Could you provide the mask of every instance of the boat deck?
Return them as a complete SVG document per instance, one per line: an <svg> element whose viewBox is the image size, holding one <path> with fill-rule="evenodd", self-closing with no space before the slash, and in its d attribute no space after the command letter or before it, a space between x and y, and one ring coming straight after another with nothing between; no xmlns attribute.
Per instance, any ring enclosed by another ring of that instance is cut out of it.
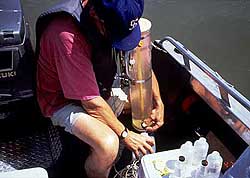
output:
<svg viewBox="0 0 250 178"><path fill-rule="evenodd" d="M45 168L48 172L50 178L61 178L72 177L77 178L84 177L83 167L84 161L89 152L89 147L85 144L75 137L63 131L62 128L54 127L48 118L43 118L40 113L35 99L31 97L23 100L1 105L0 112L0 118L5 118L0 120L0 172L35 167L39 166ZM156 151L163 151L179 148L187 140L194 141L200 136L206 137L210 146L209 152L216 150L220 152L224 160L224 165L223 170L227 169L240 155L248 145L242 139L193 89L190 83L190 74L174 60L172 60L170 55L154 48L152 49L152 66L158 80L161 94L165 107L165 125L155 133L156 145ZM129 150L125 149L116 165L118 170L123 168L131 162L132 155ZM119 118L129 129L133 129L131 126L131 114L122 114ZM110 176L111 178L115 173L113 169Z"/></svg>

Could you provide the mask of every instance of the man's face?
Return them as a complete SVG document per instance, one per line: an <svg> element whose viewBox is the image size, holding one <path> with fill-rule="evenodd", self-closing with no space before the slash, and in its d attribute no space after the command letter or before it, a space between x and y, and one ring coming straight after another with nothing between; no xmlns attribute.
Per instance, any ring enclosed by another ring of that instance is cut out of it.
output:
<svg viewBox="0 0 250 178"><path fill-rule="evenodd" d="M102 35L106 38L108 38L109 34L108 36L108 32L105 26L105 24L104 20L103 20L100 18L99 17L94 9L94 7L91 8L89 13L90 13L91 20L93 20L95 25L96 25L96 27L99 31L101 34Z"/></svg>

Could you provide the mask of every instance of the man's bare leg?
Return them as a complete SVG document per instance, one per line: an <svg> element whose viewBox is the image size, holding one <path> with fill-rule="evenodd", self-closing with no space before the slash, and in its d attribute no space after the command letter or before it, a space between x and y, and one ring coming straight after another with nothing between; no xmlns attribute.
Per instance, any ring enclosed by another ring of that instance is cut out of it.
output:
<svg viewBox="0 0 250 178"><path fill-rule="evenodd" d="M106 125L100 121L88 115L83 113L78 116L79 117L74 124L72 131L74 135L81 139L83 141L90 145L91 149L91 153L88 157L85 163L85 169L87 174L89 178L108 178L109 173L113 163L115 160L118 152L119 146L119 140L116 134Z"/></svg>

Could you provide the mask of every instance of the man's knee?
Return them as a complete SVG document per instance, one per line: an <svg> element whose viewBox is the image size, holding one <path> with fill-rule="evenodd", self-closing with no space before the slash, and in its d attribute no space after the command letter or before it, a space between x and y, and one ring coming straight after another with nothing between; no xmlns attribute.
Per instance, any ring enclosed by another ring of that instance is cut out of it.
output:
<svg viewBox="0 0 250 178"><path fill-rule="evenodd" d="M101 139L100 144L97 149L99 152L98 154L104 158L104 156L106 160L114 161L118 153L119 145L119 140L116 134L114 133L107 135Z"/></svg>

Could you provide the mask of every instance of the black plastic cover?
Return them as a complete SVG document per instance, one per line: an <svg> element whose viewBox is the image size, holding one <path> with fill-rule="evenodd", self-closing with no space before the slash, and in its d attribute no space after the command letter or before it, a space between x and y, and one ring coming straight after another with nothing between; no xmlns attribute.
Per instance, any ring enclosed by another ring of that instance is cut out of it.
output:
<svg viewBox="0 0 250 178"><path fill-rule="evenodd" d="M0 47L5 46L18 45L22 43L23 43L25 35L25 27L22 9L21 5L19 0L9 0L7 1L3 0L5 1L0 1Z"/></svg>
<svg viewBox="0 0 250 178"><path fill-rule="evenodd" d="M20 0L0 0L0 106L7 103L29 97L33 96L34 76L35 67L34 60L34 53L29 36L29 28L28 23L25 23L21 5Z"/></svg>

